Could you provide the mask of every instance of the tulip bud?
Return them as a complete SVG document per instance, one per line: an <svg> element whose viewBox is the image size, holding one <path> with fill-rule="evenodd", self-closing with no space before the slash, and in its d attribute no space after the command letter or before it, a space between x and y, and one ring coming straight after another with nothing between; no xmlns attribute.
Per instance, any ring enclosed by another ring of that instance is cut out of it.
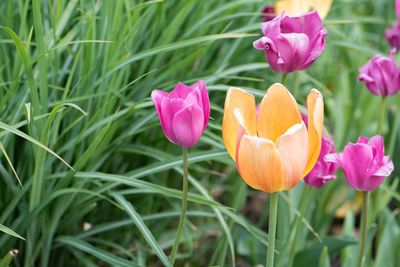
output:
<svg viewBox="0 0 400 267"><path fill-rule="evenodd" d="M392 50L389 57L387 57L376 55L362 67L359 69L360 73L358 80L364 83L367 88L372 94L382 96L395 95L400 89L400 70L394 61L393 56L394 50Z"/></svg>
<svg viewBox="0 0 400 267"><path fill-rule="evenodd" d="M336 179L336 171L338 167L338 163L328 162L324 160L325 155L331 153L335 153L335 149L333 139L327 136L323 132L322 137L321 150L317 161L315 165L311 171L304 177L304 182L310 186L314 187L319 189L325 184L330 181ZM308 128L308 116L302 113L303 120Z"/></svg>
<svg viewBox="0 0 400 267"><path fill-rule="evenodd" d="M396 23L398 24L393 25L392 27L385 30L385 36L390 46L395 49L398 50L400 49L400 24Z"/></svg>
<svg viewBox="0 0 400 267"><path fill-rule="evenodd" d="M280 73L286 73L303 70L311 66L322 53L325 45L325 37L327 34L327 29L323 28L322 21L316 10L299 16L286 16L283 12L272 20L262 24L262 31L264 36L254 42L253 45L256 49L263 50L267 61L273 70Z"/></svg>
<svg viewBox="0 0 400 267"><path fill-rule="evenodd" d="M190 87L180 82L169 94L160 90L153 90L151 97L155 106L163 131L168 140L182 147L190 148L196 145L207 126L209 120L210 110L210 105L208 93L205 82L203 81L198 81Z"/></svg>
<svg viewBox="0 0 400 267"><path fill-rule="evenodd" d="M385 177L390 175L394 168L393 163L389 157L384 155L384 141L383 137L377 135L369 139L366 137L361 136L355 144L349 143L344 149L343 153L333 154L329 154L325 156L325 161L339 164L343 169L345 178L348 184L353 188L360 191L373 191L382 183Z"/></svg>
<svg viewBox="0 0 400 267"><path fill-rule="evenodd" d="M235 162L240 175L247 184L253 188L266 192L271 193L292 189L314 166L320 153L324 113L323 108L323 97L316 89L312 89L307 98L307 106L309 114L307 129L303 121L295 99L287 89L282 84L274 84L267 91L257 110L254 96L239 88L230 88L225 99L224 114L222 129L223 139L228 152Z"/></svg>

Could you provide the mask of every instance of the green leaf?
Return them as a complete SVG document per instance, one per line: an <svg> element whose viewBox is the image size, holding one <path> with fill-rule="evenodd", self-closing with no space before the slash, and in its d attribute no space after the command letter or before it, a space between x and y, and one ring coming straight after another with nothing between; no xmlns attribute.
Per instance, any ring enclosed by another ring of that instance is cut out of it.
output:
<svg viewBox="0 0 400 267"><path fill-rule="evenodd" d="M329 255L328 248L329 247L325 246L324 245L322 253L319 260L319 265L317 266L322 267L329 267L331 266L330 261Z"/></svg>
<svg viewBox="0 0 400 267"><path fill-rule="evenodd" d="M1 224L0 225L0 231L7 234L20 239L25 240L25 239L15 232L9 228Z"/></svg>
<svg viewBox="0 0 400 267"><path fill-rule="evenodd" d="M327 247L330 252L332 256L338 253L339 251L347 246L356 244L359 242L355 238L347 237L342 238L330 237L326 237L322 239L322 242L316 242L312 245L297 253L294 260L294 266L299 267L319 266L319 257L315 256L323 254L323 247Z"/></svg>
<svg viewBox="0 0 400 267"><path fill-rule="evenodd" d="M0 122L0 129L2 129L15 134L21 137L43 149L57 158L68 167L72 170L74 170L72 166L67 163L66 161L53 151L49 148L44 145L35 139L26 134L25 133L10 125Z"/></svg>
<svg viewBox="0 0 400 267"><path fill-rule="evenodd" d="M60 236L55 240L59 243L66 245L84 252L97 258L113 266L126 267L140 267L135 263L124 259L102 249L95 247L87 242L74 237L66 236Z"/></svg>
<svg viewBox="0 0 400 267"><path fill-rule="evenodd" d="M142 234L143 238L144 237L148 244L163 263L166 266L172 267L170 266L172 266L169 261L163 250L162 250L149 229L148 229L140 215L138 214L134 208L123 196L116 194L113 195L116 200L125 210L136 226Z"/></svg>

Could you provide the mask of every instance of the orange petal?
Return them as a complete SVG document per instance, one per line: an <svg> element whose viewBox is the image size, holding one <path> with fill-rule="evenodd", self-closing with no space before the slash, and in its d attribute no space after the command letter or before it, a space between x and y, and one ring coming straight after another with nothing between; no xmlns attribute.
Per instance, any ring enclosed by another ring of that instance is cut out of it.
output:
<svg viewBox="0 0 400 267"><path fill-rule="evenodd" d="M302 120L301 114L297 106L296 101L288 90L282 85L277 83L270 87L264 97L260 105L257 121L257 128L258 136L268 139L274 142L291 127L296 124L301 122Z"/></svg>
<svg viewBox="0 0 400 267"><path fill-rule="evenodd" d="M327 15L331 7L333 0L278 0L275 5L275 12L278 16L282 11L285 11L285 14L291 16L296 15L307 12L311 10L317 10L321 18L324 19Z"/></svg>
<svg viewBox="0 0 400 267"><path fill-rule="evenodd" d="M240 175L248 185L256 189L271 193L284 190L285 183L284 174L284 166L279 152L276 148L274 143L269 140L255 136L243 135L243 136L238 147L236 162Z"/></svg>
<svg viewBox="0 0 400 267"><path fill-rule="evenodd" d="M284 165L285 179L285 189L290 189L294 187L299 181L302 177L304 171L308 160L308 133L305 125L302 121L301 123L295 125L288 129L286 133L278 138L277 143L277 148L281 156Z"/></svg>
<svg viewBox="0 0 400 267"><path fill-rule="evenodd" d="M232 159L236 160L235 159L237 142L238 138L239 125L237 119L234 114L234 110L237 109L241 111L242 115L242 127L246 130L247 134L252 135L256 135L256 109L254 96L248 93L241 89L237 88L230 88L227 93L225 101L223 122L222 127L222 133L224 142L228 152Z"/></svg>
<svg viewBox="0 0 400 267"><path fill-rule="evenodd" d="M309 173L312 169L317 161L320 153L322 140L322 136L324 117L324 109L323 98L320 92L316 89L312 89L307 98L308 118L308 130L309 148L309 152L307 165L305 170L303 174L303 177Z"/></svg>

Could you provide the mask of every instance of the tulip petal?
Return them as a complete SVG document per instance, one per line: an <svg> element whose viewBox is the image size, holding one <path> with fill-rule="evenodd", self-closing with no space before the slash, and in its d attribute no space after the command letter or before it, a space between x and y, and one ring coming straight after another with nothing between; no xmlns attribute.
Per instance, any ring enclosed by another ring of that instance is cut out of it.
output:
<svg viewBox="0 0 400 267"><path fill-rule="evenodd" d="M254 96L248 93L241 89L237 88L230 88L227 93L224 109L224 113L222 129L222 133L224 142L228 152L231 158L235 160L236 156L236 149L238 138L239 125L237 120L234 114L234 110L237 109L243 112L243 126L249 135L256 135L256 109Z"/></svg>
<svg viewBox="0 0 400 267"><path fill-rule="evenodd" d="M285 14L290 16L295 15L309 11L309 1L305 0L280 0L275 3L275 10L276 14L280 14L281 12L285 12Z"/></svg>
<svg viewBox="0 0 400 267"><path fill-rule="evenodd" d="M264 138L268 139L274 142L291 127L296 124L301 122L302 120L301 114L297 106L296 101L288 90L281 84L276 83L272 85L268 90L263 99L259 107L259 112L257 118L257 128L258 136Z"/></svg>
<svg viewBox="0 0 400 267"><path fill-rule="evenodd" d="M182 100L181 103L175 99L171 99L168 97L164 97L161 101L160 108L160 112L159 117L162 128L164 133L168 140L169 140L174 143L176 143L176 138L172 127L172 123L175 112L178 110L177 104L183 104Z"/></svg>
<svg viewBox="0 0 400 267"><path fill-rule="evenodd" d="M236 160L237 167L241 176L248 185L256 189L271 193L281 191L285 189L284 166L279 152L276 148L274 143L269 140L255 136L243 135L239 145Z"/></svg>
<svg viewBox="0 0 400 267"><path fill-rule="evenodd" d="M171 98L180 98L185 99L188 94L192 91L192 88L189 86L188 86L181 82L179 82L171 92L170 95Z"/></svg>
<svg viewBox="0 0 400 267"><path fill-rule="evenodd" d="M385 176L385 177L390 175L394 169L394 166L392 161L388 156L384 156L383 159L383 163L382 161L383 166L378 169L373 175L378 176Z"/></svg>
<svg viewBox="0 0 400 267"><path fill-rule="evenodd" d="M371 147L366 144L360 143L350 144L345 147L344 151L341 155L341 163L343 170L345 174L346 181L350 184L350 186L358 190L362 191L366 189L364 186L365 180L370 179L371 174L370 169L373 164L373 151ZM357 164L354 164L356 160Z"/></svg>
<svg viewBox="0 0 400 267"><path fill-rule="evenodd" d="M286 133L279 137L277 141L277 148L283 160L284 167L285 173L285 189L290 189L294 187L302 177L304 171L308 160L308 133L305 125L302 121L301 123L295 125L288 129Z"/></svg>
<svg viewBox="0 0 400 267"><path fill-rule="evenodd" d="M173 131L176 137L176 143L183 147L192 147L197 143L201 136L203 132L204 116L202 111L200 107L196 105L191 105L193 106L188 106L181 110L175 114L172 123Z"/></svg>
<svg viewBox="0 0 400 267"><path fill-rule="evenodd" d="M159 117L161 117L161 102L163 98L168 97L169 94L163 91L159 90L155 89L157 90L153 90L151 94L151 98L153 102Z"/></svg>
<svg viewBox="0 0 400 267"><path fill-rule="evenodd" d="M382 136L376 135L375 134L368 142L368 143L373 149L374 154L376 154L375 157L378 161L382 161L384 158L384 140ZM360 138L359 139L360 141Z"/></svg>
<svg viewBox="0 0 400 267"><path fill-rule="evenodd" d="M317 10L321 18L324 19L327 15L331 7L333 0L314 0L314 4L312 8Z"/></svg>
<svg viewBox="0 0 400 267"><path fill-rule="evenodd" d="M288 15L298 15L296 14L307 12L311 10L317 10L320 17L323 19L326 17L331 7L333 0L278 0L275 5L275 13L280 14L283 10Z"/></svg>
<svg viewBox="0 0 400 267"><path fill-rule="evenodd" d="M201 93L202 105L204 116L204 125L203 129L204 131L207 126L209 121L210 113L210 102L207 88L205 82L201 80L199 80L191 87L195 88L197 87L199 88Z"/></svg>
<svg viewBox="0 0 400 267"><path fill-rule="evenodd" d="M278 39L277 37L277 46L279 46L280 58L282 62L281 64L290 63L287 72L291 72L302 68L308 58L309 53L310 49L310 42L309 38L306 34L302 33L288 33L284 34L282 33Z"/></svg>
<svg viewBox="0 0 400 267"><path fill-rule="evenodd" d="M313 88L307 98L308 118L308 129L309 151L308 160L306 168L303 174L303 177L309 173L312 169L317 161L320 153L322 140L322 135L324 116L324 111L323 98L320 92Z"/></svg>

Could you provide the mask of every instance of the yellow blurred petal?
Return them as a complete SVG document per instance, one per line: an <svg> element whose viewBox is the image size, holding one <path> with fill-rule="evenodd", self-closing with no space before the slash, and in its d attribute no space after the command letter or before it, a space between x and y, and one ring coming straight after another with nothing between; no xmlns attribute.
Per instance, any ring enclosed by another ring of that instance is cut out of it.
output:
<svg viewBox="0 0 400 267"><path fill-rule="evenodd" d="M238 137L239 125L237 119L234 114L234 110L237 109L242 112L243 122L243 127L249 135L256 135L256 109L254 96L248 93L241 89L237 88L230 88L227 93L225 101L223 122L222 127L222 133L224 142L228 152L231 158L235 160L237 141Z"/></svg>
<svg viewBox="0 0 400 267"><path fill-rule="evenodd" d="M322 140L322 136L324 117L324 109L323 98L320 92L316 89L312 89L307 98L308 118L308 130L309 148L309 152L307 165L305 170L303 174L303 177L309 173L312 169L317 161L320 153Z"/></svg>
<svg viewBox="0 0 400 267"><path fill-rule="evenodd" d="M323 19L327 16L332 4L333 0L314 0L314 5L310 8L312 9L316 9L318 12L321 18Z"/></svg>
<svg viewBox="0 0 400 267"><path fill-rule="evenodd" d="M282 11L285 11L285 14L291 16L296 15L309 11L310 5L310 1L306 0L280 0L275 3L275 12L278 16Z"/></svg>
<svg viewBox="0 0 400 267"><path fill-rule="evenodd" d="M238 147L238 152L236 162L240 175L248 185L256 189L271 193L284 190L285 185L284 172L284 168L282 160L278 150L276 148L274 143L269 140L255 136L243 135L243 136Z"/></svg>
<svg viewBox="0 0 400 267"><path fill-rule="evenodd" d="M286 15L292 16L307 12L311 10L317 10L321 18L324 19L327 15L331 7L333 0L278 0L275 5L275 12L278 16L284 10Z"/></svg>
<svg viewBox="0 0 400 267"><path fill-rule="evenodd" d="M296 124L301 122L302 120L301 114L297 106L296 101L288 90L282 85L277 83L270 87L264 97L260 105L257 120L257 128L258 136L264 138L268 139L274 142L291 127Z"/></svg>
<svg viewBox="0 0 400 267"><path fill-rule="evenodd" d="M285 189L288 190L294 187L298 183L301 178L306 166L308 159L308 133L305 125L302 121L301 123L297 124L292 127L283 135L278 138L277 143L277 148L280 154L283 161L284 166L285 178Z"/></svg>

